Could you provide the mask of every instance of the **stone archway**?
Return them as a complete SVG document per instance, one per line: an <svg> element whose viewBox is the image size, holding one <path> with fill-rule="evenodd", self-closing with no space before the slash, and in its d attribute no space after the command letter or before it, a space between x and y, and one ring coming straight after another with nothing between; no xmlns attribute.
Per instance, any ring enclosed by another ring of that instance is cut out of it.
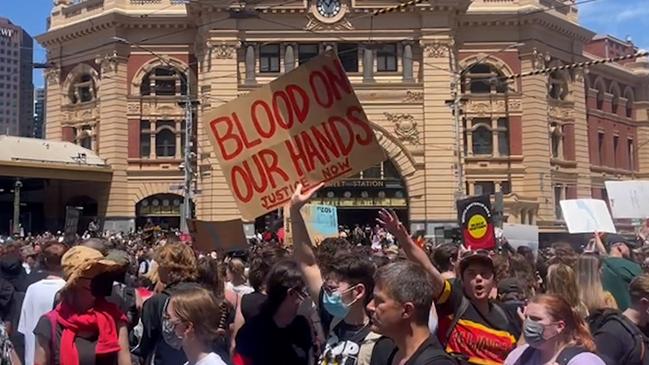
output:
<svg viewBox="0 0 649 365"><path fill-rule="evenodd" d="M150 224L155 226L159 226L163 229L172 229L180 227L181 208L183 201L183 197L179 195L170 193L165 193L148 196L137 202L135 206L136 228L144 227Z"/></svg>

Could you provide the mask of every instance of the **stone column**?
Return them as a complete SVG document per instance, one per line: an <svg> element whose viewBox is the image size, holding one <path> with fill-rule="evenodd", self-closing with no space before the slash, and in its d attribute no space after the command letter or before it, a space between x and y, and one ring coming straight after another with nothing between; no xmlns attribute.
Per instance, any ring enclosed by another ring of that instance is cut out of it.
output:
<svg viewBox="0 0 649 365"><path fill-rule="evenodd" d="M149 121L150 123L150 151L149 156L146 157L152 159L157 159L156 148L156 135L155 131L156 131L157 120L154 119Z"/></svg>
<svg viewBox="0 0 649 365"><path fill-rule="evenodd" d="M101 75L101 85L99 89L99 109L98 136L101 140L98 150L99 155L111 166L113 173L111 183L106 196L105 211L98 212L99 216L105 216L105 229L113 231L127 231L134 227L135 209L135 203L129 199L127 171L128 163L125 157L128 156L128 120L125 116L127 115L127 60L115 54L105 57L100 61Z"/></svg>
<svg viewBox="0 0 649 365"><path fill-rule="evenodd" d="M589 137L587 121L586 104L586 95L584 85L584 71L578 68L575 72L575 81L570 84L571 92L574 103L574 125L570 126L564 126L564 136L574 139L569 143L572 143L574 155L567 157L564 153L564 158L573 157L577 164L577 197L582 198L587 198L591 197L591 173L590 166Z"/></svg>
<svg viewBox="0 0 649 365"><path fill-rule="evenodd" d="M44 122L45 138L51 140L61 140L62 136L62 129L61 125L62 120L61 107L62 92L60 82L60 71L58 68L46 69L46 104L45 102L46 113Z"/></svg>
<svg viewBox="0 0 649 365"><path fill-rule="evenodd" d="M374 68L374 59L373 50L367 44L363 49L363 82L370 83L374 82L374 76L373 78Z"/></svg>
<svg viewBox="0 0 649 365"><path fill-rule="evenodd" d="M412 45L409 43L405 43L403 46L402 58L403 70L403 82L414 82L413 71L413 58Z"/></svg>
<svg viewBox="0 0 649 365"><path fill-rule="evenodd" d="M245 83L251 85L256 83L256 63L255 46L251 44L246 45L245 60Z"/></svg>
<svg viewBox="0 0 649 365"><path fill-rule="evenodd" d="M182 158L181 155L182 147L181 130L182 124L181 120L175 120L175 142L176 146L175 151L175 158L178 159Z"/></svg>
<svg viewBox="0 0 649 365"><path fill-rule="evenodd" d="M289 72L293 70L295 67L295 56L294 47L292 44L288 44L285 46L284 55L284 64L285 72Z"/></svg>

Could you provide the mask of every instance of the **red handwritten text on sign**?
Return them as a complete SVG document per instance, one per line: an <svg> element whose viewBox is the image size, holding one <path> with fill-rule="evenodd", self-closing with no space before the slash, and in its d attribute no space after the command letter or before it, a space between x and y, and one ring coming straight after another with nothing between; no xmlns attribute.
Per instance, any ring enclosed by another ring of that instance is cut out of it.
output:
<svg viewBox="0 0 649 365"><path fill-rule="evenodd" d="M323 181L330 181L359 171L383 160L384 154L377 142L366 116L338 59L333 54L329 53L315 58L306 64L247 95L241 97L216 109L208 114L205 125L223 170L244 218L251 219L281 206L287 202L295 186L300 183L308 187Z"/></svg>

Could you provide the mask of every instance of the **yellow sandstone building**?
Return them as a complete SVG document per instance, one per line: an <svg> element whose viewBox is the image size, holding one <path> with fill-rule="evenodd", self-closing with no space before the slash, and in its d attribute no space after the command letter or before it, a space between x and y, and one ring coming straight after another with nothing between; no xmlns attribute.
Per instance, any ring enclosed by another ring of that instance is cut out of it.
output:
<svg viewBox="0 0 649 365"><path fill-rule="evenodd" d="M577 9L569 0L433 0L397 11L372 16L379 9L400 4L394 0L256 0L252 1L176 0L55 0L47 33L36 38L47 50L50 67L46 73L46 139L78 144L96 153L113 172L109 182L61 184L53 194L45 194L44 213L49 226L61 225L61 207L76 199L95 206L95 215L105 218L104 229L126 230L150 221L177 226L182 196L186 93L197 101L194 111L196 169L193 201L197 219L224 220L240 215L202 127L204 113L285 73L326 49L336 51L389 159L384 163L324 189L315 200L339 206L339 221L348 225L372 223L377 207L394 207L413 229L442 239L444 230L456 224L455 198L462 195L504 193L504 214L507 222L539 225L543 233L565 231L557 204L562 198L605 197L604 180L649 178L649 60L643 59L502 81L505 76L548 67L637 52L632 43L598 35L579 25ZM453 111L454 90L460 91L457 124Z"/></svg>

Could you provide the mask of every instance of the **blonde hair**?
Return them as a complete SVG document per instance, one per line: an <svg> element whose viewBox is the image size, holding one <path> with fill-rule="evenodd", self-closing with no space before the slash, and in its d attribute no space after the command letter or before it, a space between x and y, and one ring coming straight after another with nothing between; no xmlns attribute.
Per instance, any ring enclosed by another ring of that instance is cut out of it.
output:
<svg viewBox="0 0 649 365"><path fill-rule="evenodd" d="M581 300L587 307L590 313L597 310L612 307L606 300L606 296L601 281L600 270L601 266L599 258L593 254L583 254L578 257L576 265L577 281L579 296Z"/></svg>
<svg viewBox="0 0 649 365"><path fill-rule="evenodd" d="M575 273L569 266L561 263L557 263L549 266L547 276L546 290L548 294L553 294L564 298L574 311L584 318L588 315L588 308L582 301L579 294Z"/></svg>
<svg viewBox="0 0 649 365"><path fill-rule="evenodd" d="M245 283L247 280L245 273L245 265L241 259L237 258L233 258L228 261L226 266L228 270L232 276L234 280L232 281L240 281Z"/></svg>
<svg viewBox="0 0 649 365"><path fill-rule="evenodd" d="M215 296L208 290L198 285L181 285L175 289L170 299L170 304L176 316L183 322L191 325L196 336L203 344L208 345L214 342L223 333L220 329L221 312L221 308Z"/></svg>

